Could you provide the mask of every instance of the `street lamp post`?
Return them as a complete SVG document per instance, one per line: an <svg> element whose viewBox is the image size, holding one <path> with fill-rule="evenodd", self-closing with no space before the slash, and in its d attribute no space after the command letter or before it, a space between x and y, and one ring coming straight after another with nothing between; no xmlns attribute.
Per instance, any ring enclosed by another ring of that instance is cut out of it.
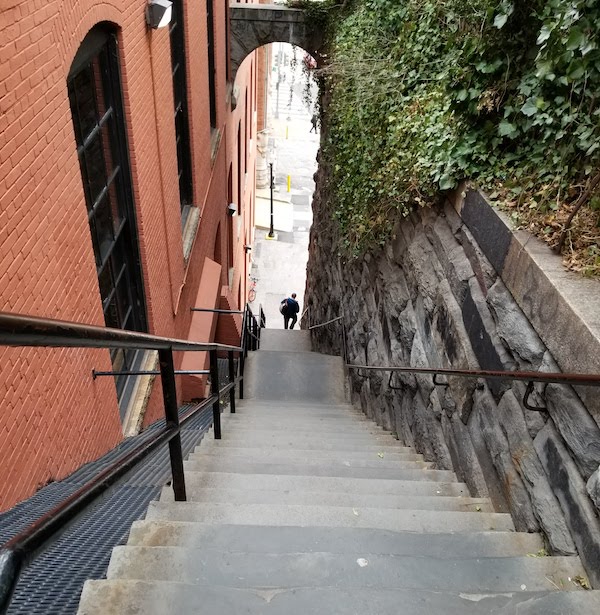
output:
<svg viewBox="0 0 600 615"><path fill-rule="evenodd" d="M273 162L269 163L270 171L270 226L268 236L271 240L274 236L274 220L273 197L274 186L273 171Z"/></svg>

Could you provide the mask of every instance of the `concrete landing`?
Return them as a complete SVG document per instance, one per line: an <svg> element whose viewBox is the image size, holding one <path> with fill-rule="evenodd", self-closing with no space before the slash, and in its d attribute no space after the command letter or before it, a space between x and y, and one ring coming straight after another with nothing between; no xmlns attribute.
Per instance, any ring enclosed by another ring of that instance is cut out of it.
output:
<svg viewBox="0 0 600 615"><path fill-rule="evenodd" d="M250 399L275 400L284 405L289 402L343 403L345 399L342 358L322 355L317 353L279 350L275 351L261 350L248 356L245 371L245 396ZM282 331L289 334L294 332Z"/></svg>
<svg viewBox="0 0 600 615"><path fill-rule="evenodd" d="M300 352L311 352L312 348L310 336L310 332L307 330L293 329L295 330L285 330L264 328L261 332L261 342L260 351L277 351Z"/></svg>

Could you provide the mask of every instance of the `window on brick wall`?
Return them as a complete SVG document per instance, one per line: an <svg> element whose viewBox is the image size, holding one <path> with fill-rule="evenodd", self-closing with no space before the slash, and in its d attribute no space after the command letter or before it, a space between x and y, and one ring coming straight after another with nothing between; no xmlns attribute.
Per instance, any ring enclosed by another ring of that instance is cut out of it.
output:
<svg viewBox="0 0 600 615"><path fill-rule="evenodd" d="M237 167L238 207L238 212L241 216L242 212L243 194L242 169L242 147L241 124L241 119L238 123L237 136Z"/></svg>
<svg viewBox="0 0 600 615"><path fill-rule="evenodd" d="M183 0L173 0L172 11L172 17L170 25L171 59L174 102L174 114L177 150L177 159L180 201L182 216L182 227L185 224L189 207L193 201L192 173L189 122L187 107L187 86L185 62L185 35L183 17Z"/></svg>
<svg viewBox="0 0 600 615"><path fill-rule="evenodd" d="M233 247L234 243L233 228L233 216L227 216L227 265L228 269L233 267ZM230 163L228 174L228 201L230 204L233 200L233 174L232 163ZM238 202L238 212L240 206Z"/></svg>
<svg viewBox="0 0 600 615"><path fill-rule="evenodd" d="M122 101L116 36L110 31L95 27L86 37L79 48L68 76L68 90L82 179L105 321L107 326L121 329L147 331L145 306L139 252ZM114 371L131 370L142 358L134 351L112 350L111 355ZM118 396L121 404L129 389L126 376L116 378Z"/></svg>
<svg viewBox="0 0 600 615"><path fill-rule="evenodd" d="M248 89L246 86L245 95L245 108L244 112L245 116L245 125L244 154L244 173L248 172L247 166L248 164L248 149L249 133L250 117L248 99Z"/></svg>
<svg viewBox="0 0 600 615"><path fill-rule="evenodd" d="M214 31L214 8L213 4L214 0L206 0L207 24L208 63L209 93L210 115L210 125L212 129L216 129L217 125L216 110L215 63L215 55L214 51L215 47L214 40L215 40Z"/></svg>

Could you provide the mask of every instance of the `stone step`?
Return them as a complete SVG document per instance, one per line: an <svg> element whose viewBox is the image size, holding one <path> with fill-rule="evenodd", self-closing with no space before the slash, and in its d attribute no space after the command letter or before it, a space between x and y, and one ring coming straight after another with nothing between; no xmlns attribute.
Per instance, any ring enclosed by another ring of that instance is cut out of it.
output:
<svg viewBox="0 0 600 615"><path fill-rule="evenodd" d="M177 546L193 548L206 548L234 552L257 553L292 553L317 551L345 554L363 553L367 557L372 554L409 555L447 559L498 557L536 555L543 547L543 541L538 534L510 532L434 533L423 534L364 528L320 527L221 525L209 525L201 523L169 521L134 521L127 543L134 546Z"/></svg>
<svg viewBox="0 0 600 615"><path fill-rule="evenodd" d="M261 400L242 400L236 402L236 411L232 416L251 416L265 419L274 418L283 418L296 419L303 417L316 419L320 418L332 420L340 419L344 418L349 419L363 419L365 422L370 420L361 410L357 409L350 405L335 406L314 404L310 405L290 404L282 406L278 404L270 404L266 403Z"/></svg>
<svg viewBox="0 0 600 615"><path fill-rule="evenodd" d="M359 421L351 418L329 419L318 418L296 419L278 418L258 419L254 417L241 416L237 414L227 416L227 424L243 430L280 431L295 433L308 431L314 433L326 432L353 433L360 435L371 433L375 435L391 435L371 421Z"/></svg>
<svg viewBox="0 0 600 615"><path fill-rule="evenodd" d="M232 460L225 457L215 456L201 462L192 460L183 462L185 471L200 472L220 472L244 474L291 475L301 476L353 478L428 481L443 481L450 482L456 480L455 472L444 470L434 470L419 468L390 468L345 466L341 465L335 466L327 462L287 464L265 463ZM396 462L399 463L416 464L420 462Z"/></svg>
<svg viewBox="0 0 600 615"><path fill-rule="evenodd" d="M371 433L367 431L350 429L347 434L343 431L321 434L317 431L309 429L296 430L292 431L286 430L272 430L268 428L261 429L234 425L230 430L224 429L222 435L225 440L244 439L255 441L277 442L284 448L288 442L314 441L322 443L325 449L328 442L351 442L359 446L362 443L369 445L379 443L391 445L398 444L398 440L389 433L382 431Z"/></svg>
<svg viewBox="0 0 600 615"><path fill-rule="evenodd" d="M78 615L163 615L170 613L185 615L214 614L277 615L321 614L432 615L543 615L590 614L600 612L600 591L576 592L533 592L503 593L491 592L471 594L467 592L443 592L423 590L388 590L365 588L353 588L233 589L221 587L204 587L200 590L196 585L170 582L153 583L142 581L108 580L85 582Z"/></svg>
<svg viewBox="0 0 600 615"><path fill-rule="evenodd" d="M203 586L215 586L250 589L268 586L277 588L306 587L413 589L440 591L462 591L472 593L534 591L551 591L558 588L575 591L581 588L568 580L585 574L578 557L554 557L538 558L522 557L451 559L424 558L420 556L376 555L365 557L365 553L343 554L325 552L275 553L242 553L180 547L150 547L116 546L113 552L107 572L107 579L154 580L176 581Z"/></svg>
<svg viewBox="0 0 600 615"><path fill-rule="evenodd" d="M204 523L244 525L319 527L357 527L400 531L431 532L506 531L515 530L510 515L501 513L412 510L323 506L313 505L309 506L295 505L206 503L190 502L150 502L146 519L164 519L178 521L196 521Z"/></svg>
<svg viewBox="0 0 600 615"><path fill-rule="evenodd" d="M356 494L387 495L396 494L438 496L461 496L465 497L470 495L468 488L464 483L451 481L447 482L425 481L405 481L401 480L325 477L286 475L252 474L229 473L223 472L192 472L188 470L185 474L187 484L191 489L200 488L218 488L267 490L286 491L335 492Z"/></svg>
<svg viewBox="0 0 600 615"><path fill-rule="evenodd" d="M328 418L332 419L343 418L356 418L364 420L369 420L363 412L350 405L344 405L306 404L293 403L287 402L283 404L261 400L238 400L236 403L236 411L235 415L260 417L260 418L283 417L295 418L299 417L322 418Z"/></svg>
<svg viewBox="0 0 600 615"><path fill-rule="evenodd" d="M286 402L281 402L274 400L242 399L237 401L236 406L236 410L241 414L250 414L265 415L274 414L288 416L306 415L312 413L316 415L339 415L356 416L366 418L361 409L356 407L349 403L329 404L319 403L313 400Z"/></svg>
<svg viewBox="0 0 600 615"><path fill-rule="evenodd" d="M225 436L220 440L215 440L211 431L202 441L203 443L214 442L217 447L268 449L275 450L322 451L345 451L356 452L358 451L366 453L372 452L376 453L381 452L385 454L390 453L401 453L405 452L414 453L414 449L406 447L373 443L368 445L361 444L360 446L349 441L315 441L317 438L290 443L287 439L285 445L282 445L281 440L277 441L250 441L243 438L233 438Z"/></svg>
<svg viewBox="0 0 600 615"><path fill-rule="evenodd" d="M308 422L300 423L289 426L278 424L269 425L265 423L257 423L250 420L240 420L228 418L226 421L222 421L222 425L227 425L227 429L226 433L230 434L232 430L242 433L251 432L268 432L272 434L276 437L285 437L289 434L295 436L299 435L306 436L320 435L330 437L347 437L349 436L367 438L371 436L383 436L390 438L397 442L397 439L388 432L373 425L367 425L357 424L353 422L346 424L340 422L327 425Z"/></svg>
<svg viewBox="0 0 600 615"><path fill-rule="evenodd" d="M222 440L240 446L267 446L274 445L283 450L291 447L300 448L314 447L323 450L343 449L350 446L352 450L361 450L365 447L372 446L380 447L389 446L398 449L400 443L392 437L387 435L381 435L377 436L369 434L362 436L345 436L337 434L317 434L308 432L301 434L259 432L239 429L231 430L224 425L222 431ZM212 430L206 436L213 439Z"/></svg>
<svg viewBox="0 0 600 615"><path fill-rule="evenodd" d="M187 484L187 501L209 503L213 502L235 504L254 504L321 505L362 508L363 507L397 509L428 510L443 510L481 512L494 512L490 500L486 498L423 496L391 495L366 495L330 492L255 490L220 488L195 488ZM160 498L160 502L174 502L174 497L172 487L163 487Z"/></svg>
<svg viewBox="0 0 600 615"><path fill-rule="evenodd" d="M295 408L312 410L329 411L349 410L362 415L362 410L356 408L350 403L346 401L334 402L330 403L326 401L322 402L313 399L307 400L302 400L288 401L284 402L280 400L256 399L245 398L238 401L238 406L242 408L254 408L268 410L278 410L290 408Z"/></svg>
<svg viewBox="0 0 600 615"><path fill-rule="evenodd" d="M369 460L361 459L346 460L342 458L334 459L321 459L308 456L301 458L289 458L284 451L261 457L245 455L232 455L227 448L220 451L209 451L201 448L189 456L187 460L207 464L213 462L220 463L224 460L245 465L250 465L259 463L266 464L301 466L315 466L351 468L413 469L429 469L434 464L420 460L390 460L382 459L373 454Z"/></svg>
<svg viewBox="0 0 600 615"><path fill-rule="evenodd" d="M194 450L189 459L194 458L196 454L207 455L224 455L241 456L251 459L269 459L274 461L279 457L284 457L288 460L297 459L301 460L308 459L329 459L335 461L348 461L361 460L370 461L374 460L389 461L424 461L423 456L413 452L393 452L371 451L365 452L357 451L315 450L287 449L283 451L272 448L223 447L219 441L206 439Z"/></svg>

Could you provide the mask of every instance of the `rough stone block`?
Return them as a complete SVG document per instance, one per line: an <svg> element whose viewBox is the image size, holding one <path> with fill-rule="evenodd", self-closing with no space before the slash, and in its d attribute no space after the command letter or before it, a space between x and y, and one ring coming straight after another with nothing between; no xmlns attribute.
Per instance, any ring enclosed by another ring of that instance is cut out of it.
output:
<svg viewBox="0 0 600 615"><path fill-rule="evenodd" d="M405 252L410 244L414 235L414 228L411 221L408 219L401 219L396 224L392 233L391 242L393 257L397 264L402 265L404 261Z"/></svg>
<svg viewBox="0 0 600 615"><path fill-rule="evenodd" d="M408 302L405 308L399 316L397 321L398 327L396 334L396 338L404 348L410 349L412 346L417 326L415 313L413 307L412 302Z"/></svg>
<svg viewBox="0 0 600 615"><path fill-rule="evenodd" d="M427 228L427 236L432 245L457 302L461 305L467 291L469 280L475 276L470 263L466 256L464 251L454 236L444 216L437 216L432 226Z"/></svg>
<svg viewBox="0 0 600 615"><path fill-rule="evenodd" d="M440 281L444 278L441 266L430 243L424 235L420 234L415 236L414 240L409 246L405 256L405 263L403 268L413 300L418 296L422 297L426 311L431 314L433 310L434 303Z"/></svg>
<svg viewBox="0 0 600 615"><path fill-rule="evenodd" d="M586 480L597 468L600 463L600 430L590 414L574 392L571 387L565 385L547 384L545 391L546 401L548 410L558 431L568 445L583 476Z"/></svg>
<svg viewBox="0 0 600 615"><path fill-rule="evenodd" d="M463 222L461 218L458 214L456 209L450 201L446 200L443 205L443 212L451 229L452 233L456 236L458 235L462 226L463 226Z"/></svg>
<svg viewBox="0 0 600 615"><path fill-rule="evenodd" d="M450 455L445 442L442 430L440 425L426 405L420 393L413 398L411 407L412 415L412 431L415 445L417 452L423 454L425 461L430 461L435 463L437 468L452 469L452 465Z"/></svg>
<svg viewBox="0 0 600 615"><path fill-rule="evenodd" d="M396 391L393 401L393 407L396 429L396 433L403 446L407 446L414 447L415 445L412 430L412 415L411 411L412 403L412 393L408 388L401 391Z"/></svg>
<svg viewBox="0 0 600 615"><path fill-rule="evenodd" d="M430 367L429 361L423 345L423 341L420 333L417 329L412 345L410 359L410 367L425 368ZM414 376L422 395L427 400L434 389L433 379L431 375L425 374L415 374Z"/></svg>
<svg viewBox="0 0 600 615"><path fill-rule="evenodd" d="M575 554L575 547L557 499L552 490L528 432L524 417L520 406L512 391L507 391L498 404L497 417L500 425L506 437L513 462L528 492L534 514L539 521L541 527L548 540L552 553L566 555Z"/></svg>
<svg viewBox="0 0 600 615"><path fill-rule="evenodd" d="M529 495L522 479L514 465L507 438L503 429L498 422L498 408L492 396L484 386L475 393L475 405L477 409L478 426L490 455L492 462L500 480L504 494L509 505L513 520L518 531L537 532L540 528L538 522L533 512Z"/></svg>
<svg viewBox="0 0 600 615"><path fill-rule="evenodd" d="M410 294L403 271L396 265L385 259L380 267L381 293L381 302L384 310L387 314L398 315L402 313L405 309L410 300Z"/></svg>
<svg viewBox="0 0 600 615"><path fill-rule="evenodd" d="M467 426L471 441L484 477L489 495L494 505L495 510L506 512L510 512L510 508L507 500L505 494L504 486L501 482L495 468L483 434L481 430L479 417L480 409L475 407L469 418Z"/></svg>
<svg viewBox="0 0 600 615"><path fill-rule="evenodd" d="M462 317L471 347L482 369L499 370L506 369L510 370L515 368L515 363L509 355L496 334L495 326L484 297L476 281L472 278L469 282L468 290L461 307ZM498 396L509 387L509 383L498 380L490 380L489 385L493 393Z"/></svg>
<svg viewBox="0 0 600 615"><path fill-rule="evenodd" d="M533 440L548 420L548 414L543 411L533 411L525 408L522 401L526 391L526 383L519 381L513 381L511 387L512 392L520 405L526 423L529 436ZM542 395L535 390L529 397L528 403L535 407L541 408L545 408L545 402Z"/></svg>
<svg viewBox="0 0 600 615"><path fill-rule="evenodd" d="M443 415L441 419L442 429L452 462L453 468L459 480L466 483L472 496L477 497L489 497L488 487L485 479L467 427L457 416L450 417ZM498 506L497 500L493 509L499 512L508 512L508 506Z"/></svg>
<svg viewBox="0 0 600 615"><path fill-rule="evenodd" d="M425 310L423 301L419 298L415 306L415 314L417 326L417 331L419 332L420 340L424 348L428 363L427 367L438 367L442 365L442 352L434 338L431 322Z"/></svg>
<svg viewBox="0 0 600 615"><path fill-rule="evenodd" d="M582 562L588 574L592 586L596 588L600 587L600 525L597 513L586 491L586 486L579 473L560 436L554 428L553 422L549 421L536 437L534 444L539 457L544 467L553 490L559 501Z"/></svg>
<svg viewBox="0 0 600 615"><path fill-rule="evenodd" d="M472 267L483 293L486 294L488 290L498 278L498 274L481 249L473 236L464 224L460 230L458 238Z"/></svg>
<svg viewBox="0 0 600 615"><path fill-rule="evenodd" d="M546 349L541 340L501 280L497 280L493 286L488 290L487 302L492 312L496 325L496 332L505 344L517 361L520 369L532 369L537 370L540 366Z"/></svg>
<svg viewBox="0 0 600 615"><path fill-rule="evenodd" d="M591 475L586 484L586 488L589 496L596 507L600 512L600 465L597 470Z"/></svg>
<svg viewBox="0 0 600 615"><path fill-rule="evenodd" d="M439 286L439 290L436 300L436 308L432 325L432 334L440 351L443 367L459 367L463 369L475 369L479 367L477 360L472 350L463 324L461 311L452 294L447 281L442 281ZM458 411L462 420L466 423L472 407L472 395L475 385L475 380L449 376L447 380Z"/></svg>

